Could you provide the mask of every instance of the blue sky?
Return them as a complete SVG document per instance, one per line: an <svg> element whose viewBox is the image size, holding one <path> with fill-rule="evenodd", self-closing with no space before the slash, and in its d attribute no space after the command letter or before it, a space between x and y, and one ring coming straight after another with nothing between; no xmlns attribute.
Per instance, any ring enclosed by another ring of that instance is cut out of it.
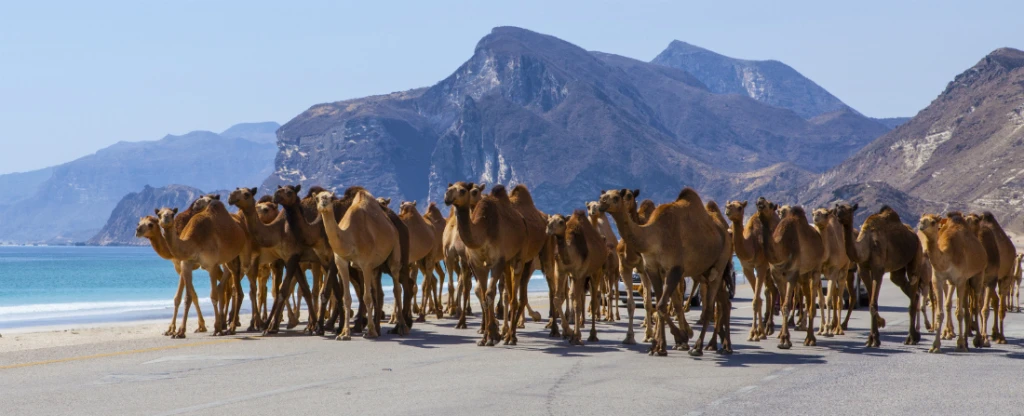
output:
<svg viewBox="0 0 1024 416"><path fill-rule="evenodd" d="M0 118L4 147L0 155L0 173L30 170L68 161L118 141L152 140L199 129L220 131L237 122L274 120L283 123L313 104L431 85L448 75L472 54L474 44L494 26L513 25L560 37L583 47L649 61L675 38L730 56L751 59L777 59L792 66L859 111L874 117L911 116L930 102L952 78L1000 46L1024 48L1024 2L880 1L832 2L775 2L565 1L522 1L501 2L397 1L278 2L252 1L4 2L0 7Z"/></svg>

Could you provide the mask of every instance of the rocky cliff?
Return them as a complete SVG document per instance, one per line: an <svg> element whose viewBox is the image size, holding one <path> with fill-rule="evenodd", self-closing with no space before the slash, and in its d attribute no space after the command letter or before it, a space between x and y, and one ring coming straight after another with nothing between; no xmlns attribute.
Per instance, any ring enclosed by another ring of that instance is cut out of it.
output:
<svg viewBox="0 0 1024 416"><path fill-rule="evenodd" d="M440 200L449 181L466 180L509 184L524 183L531 187L538 204L544 210L567 212L596 197L601 188L642 186L645 195L661 201L673 198L682 186L693 186L706 196L720 199L778 193L791 193L888 130L848 108L808 120L789 110L772 106L744 95L717 95L687 71L597 52L589 52L560 39L512 27L498 27L478 42L472 57L447 78L428 88L313 106L281 127L274 173L263 185L266 190L283 183L319 184L337 188L359 184L379 195L408 200Z"/></svg>
<svg viewBox="0 0 1024 416"><path fill-rule="evenodd" d="M808 119L832 112L849 110L848 106L830 93L786 64L772 60L760 61L731 58L685 42L676 40L671 42L667 48L651 61L653 63L681 69L691 74L707 86L710 91L719 94L737 94L746 96L769 105L792 110L800 116Z"/></svg>
<svg viewBox="0 0 1024 416"><path fill-rule="evenodd" d="M169 185L164 187L156 188L147 185L140 191L127 194L117 204L103 228L86 243L92 245L150 245L147 239L135 238L135 230L139 219L144 216L153 215L154 209L164 207L178 207L183 210L196 199L205 194L197 188L181 185Z"/></svg>
<svg viewBox="0 0 1024 416"><path fill-rule="evenodd" d="M931 104L910 120L867 146L852 157L824 174L802 193L804 200L814 204L826 203L830 198L830 191L851 184L885 182L907 195L928 202L934 211L958 208L993 211L1007 229L1021 230L1021 208L1024 203L1024 169L1020 164L1024 157L1024 52L1004 47L993 52L969 69L954 78ZM871 205L887 203L883 198Z"/></svg>

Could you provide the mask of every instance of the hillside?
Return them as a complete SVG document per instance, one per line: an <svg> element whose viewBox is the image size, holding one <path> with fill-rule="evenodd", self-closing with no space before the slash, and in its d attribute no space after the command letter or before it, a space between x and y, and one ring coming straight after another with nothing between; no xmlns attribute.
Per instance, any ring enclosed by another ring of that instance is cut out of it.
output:
<svg viewBox="0 0 1024 416"><path fill-rule="evenodd" d="M993 51L974 66L957 76L933 102L909 121L865 147L848 160L825 173L803 192L803 199L812 203L824 203L829 199L828 191L845 185L881 181L912 197L931 202L935 208L961 207L973 210L989 210L994 212L1006 228L1021 230L1021 207L1024 202L1024 170L1019 163L1024 157L1024 51L1004 48Z"/></svg>
<svg viewBox="0 0 1024 416"><path fill-rule="evenodd" d="M124 196L113 210L106 224L97 234L86 242L90 245L149 245L148 240L135 237L135 230L139 219L144 216L153 215L154 209L164 207L177 207L184 210L192 201L205 194L197 188L180 185L169 185L158 189L147 185L139 192L133 192Z"/></svg>
<svg viewBox="0 0 1024 416"><path fill-rule="evenodd" d="M137 191L147 185L159 187L171 184L185 184L202 189L229 189L246 184L257 185L271 173L277 146L267 143L259 143L237 138L226 138L212 132L196 131L180 136L169 135L160 140L140 142L121 142L100 150L94 154L51 168L50 177L34 186L30 195L13 204L0 207L0 241L23 243L60 243L81 242L93 237L104 224L117 204L126 193ZM0 177L1 183L9 174Z"/></svg>
<svg viewBox="0 0 1024 416"><path fill-rule="evenodd" d="M360 184L379 195L408 200L440 200L448 182L462 180L529 185L539 206L545 210L566 212L595 197L599 189L643 185L645 195L660 201L673 198L682 186L693 186L706 196L721 199L800 189L818 174L837 164L888 129L846 108L808 121L794 112L739 95L716 94L686 71L614 55L588 51L553 37L513 27L498 27L478 42L472 57L447 78L428 88L312 106L280 128L275 173L264 182L264 190L283 183L319 184L334 188Z"/></svg>
<svg viewBox="0 0 1024 416"><path fill-rule="evenodd" d="M650 62L660 65L681 69L693 75L711 91L717 94L736 94L743 95L772 106L788 109L807 119L833 112L850 110L848 106L823 88L784 63L772 60L760 61L731 58L685 42L676 40Z"/></svg>

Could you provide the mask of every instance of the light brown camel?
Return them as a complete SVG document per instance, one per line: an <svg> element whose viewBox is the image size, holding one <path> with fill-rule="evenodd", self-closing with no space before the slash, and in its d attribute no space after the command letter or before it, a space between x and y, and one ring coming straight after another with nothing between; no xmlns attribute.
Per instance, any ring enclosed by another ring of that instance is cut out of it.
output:
<svg viewBox="0 0 1024 416"><path fill-rule="evenodd" d="M731 236L734 249L737 257L741 265L743 274L751 285L753 290L753 298L752 303L753 315L751 328L747 341L758 341L767 337L765 310L771 315L771 299L768 292L763 293L769 299L768 307L764 307L761 296L767 282L770 278L769 274L770 266L764 253L763 236L763 226L761 216L755 214L748 219L745 226L741 224L744 217L744 211L749 202L729 201L726 206L726 217L730 220L732 232Z"/></svg>
<svg viewBox="0 0 1024 416"><path fill-rule="evenodd" d="M445 266L449 281L448 303L446 310L451 317L459 316L459 320L456 325L455 329L466 329L465 316L471 314L470 305L470 290L472 286L472 272L469 266L466 248L459 235L455 207L451 207L443 235L444 258ZM471 212L483 196L486 184L470 184L469 199L469 208ZM455 280L456 276L458 280L457 294L452 294L455 290ZM479 300L483 305L483 298Z"/></svg>
<svg viewBox="0 0 1024 416"><path fill-rule="evenodd" d="M1022 281L1022 276L1024 276L1022 265L1024 262L1024 253L1019 253L1016 258L1016 264L1014 274L1014 282L1012 286L1013 290L1013 294L1012 296L1014 304L1014 309L1017 313L1022 312L1020 301L1020 289Z"/></svg>
<svg viewBox="0 0 1024 416"><path fill-rule="evenodd" d="M440 265L445 258L444 253L444 234L447 223L446 219L438 208L435 202L430 202L428 206L427 211L423 216L433 227L435 239L433 249L426 260L427 266L436 272L436 277L431 288L434 301L432 308L436 314L438 319L443 318L444 314L441 298L445 274ZM451 303L450 297L448 302Z"/></svg>
<svg viewBox="0 0 1024 416"><path fill-rule="evenodd" d="M841 293L847 285L848 271L851 263L846 251L842 226L835 215L828 210L819 208L812 212L814 226L820 236L824 249L824 259L821 265L821 272L828 282L827 301L820 290L816 292L819 305L829 314L827 319L823 312L821 326L817 334L828 337L845 334L840 322L842 305ZM854 303L850 302L848 306L848 313L852 312ZM820 280L816 274L812 279Z"/></svg>
<svg viewBox="0 0 1024 416"><path fill-rule="evenodd" d="M981 346L990 347L990 339L999 344L1005 344L1006 340L1003 334L1005 315L1010 295L1010 288L1014 279L1014 270L1017 253L1012 240L1008 237L991 212L985 212L981 214L970 214L965 218L969 228L978 235L987 253L988 263L984 272L982 282L984 293L980 306L981 310ZM986 328L989 317L989 309L994 304L996 308L991 334L986 333Z"/></svg>
<svg viewBox="0 0 1024 416"><path fill-rule="evenodd" d="M822 264L825 259L825 249L820 235L808 222L805 211L799 205L786 208L786 215L776 228L770 241L765 250L769 261L772 265L772 276L782 295L782 326L778 348L789 349L792 345L789 324L790 312L796 299L795 294L799 287L802 288L808 321L806 326L807 334L804 342L805 346L816 346L816 338L814 334L814 323L816 304L816 297L813 290L813 279L819 279Z"/></svg>
<svg viewBox="0 0 1024 416"><path fill-rule="evenodd" d="M781 220L777 212L779 206L775 203L763 197L759 197L755 203L756 211L754 215L758 219L761 224L762 236L760 239L762 249L768 246L775 230ZM761 325L763 332L762 340L774 333L774 316L777 312L777 306L781 305L781 298L779 288L776 287L775 280L771 275L770 266L764 283L765 306Z"/></svg>
<svg viewBox="0 0 1024 416"><path fill-rule="evenodd" d="M160 211L160 223L163 234L174 257L184 259L181 268L187 286L183 322L174 338L184 338L186 325L191 299L194 288L192 284L192 273L193 263L197 263L210 272L212 278L222 282L223 275L219 265L230 263L240 257L241 262L236 264L231 273L235 276L242 276L241 264L249 264L249 239L245 228L239 225L220 200L213 200L204 209L193 216L180 234L174 226L174 219L177 209ZM234 331L234 327L228 328L224 312L218 311L214 327L214 335L220 335ZM235 305L239 303L241 299L234 299Z"/></svg>
<svg viewBox="0 0 1024 416"><path fill-rule="evenodd" d="M424 279L423 283L422 298L416 322L425 322L425 317L427 310L427 304L432 301L428 297L431 281L435 280L433 263L431 257L435 247L434 225L423 218L417 209L416 202L402 202L400 206L399 217L408 229L410 241L408 259L409 263L413 265L413 270L419 270L423 275Z"/></svg>
<svg viewBox="0 0 1024 416"><path fill-rule="evenodd" d="M941 219L936 215L929 214L921 217L918 227L921 235L924 239L923 244L929 255L933 270L933 287L936 292L937 300L945 302L946 311L950 309L951 297L946 297L947 284L955 288L958 297L957 310L957 318L959 329L959 336L957 340L957 351L967 351L967 342L964 328L972 323L967 310L967 280L982 274L985 268L986 258L985 250L980 241L968 228L965 220L960 215ZM941 336L937 333L929 353L941 353ZM939 307L935 320L937 328L941 328L946 313Z"/></svg>
<svg viewBox="0 0 1024 416"><path fill-rule="evenodd" d="M170 260L175 270L176 275L179 276L179 284L174 299L174 312L171 323L167 330L162 334L169 336L176 333L176 325L179 307L186 284L181 272L181 261L173 256L168 245L161 232L158 218L154 216L146 216L140 218L136 230L135 238L145 238L149 240L152 248L163 259ZM199 326L196 332L205 332L207 331L203 317L200 308L198 297L194 292L191 294L197 313Z"/></svg>
<svg viewBox="0 0 1024 416"><path fill-rule="evenodd" d="M880 347L879 327L885 327L885 321L878 313L878 298L884 273L889 272L891 281L899 287L910 300L908 311L910 317L909 332L904 344L914 345L921 339L917 327L921 275L917 270L922 253L919 237L903 224L898 214L890 207L884 206L875 214L869 216L861 227L859 235L855 238L853 232L853 220L855 212L858 208L857 204L836 203L833 211L843 227L845 243L848 257L858 265L858 275L862 282L870 289L870 299L869 310L871 315L869 336L866 343L866 347Z"/></svg>
<svg viewBox="0 0 1024 416"><path fill-rule="evenodd" d="M733 353L731 338L731 327L730 323L732 304L729 293L732 283L726 278L726 274L732 272L731 261L734 253L733 246L729 233L729 222L722 213L717 203L710 199L704 208L725 237L721 258L728 259L726 267L722 272L722 285L717 293L708 293L705 289L702 293L705 299L715 299L710 303L715 308L714 313L716 325L710 341L705 349L727 354ZM717 337L722 337L722 346L719 350L716 341Z"/></svg>
<svg viewBox="0 0 1024 416"><path fill-rule="evenodd" d="M449 185L445 195L445 205L454 206L459 234L466 247L468 261L473 274L478 282L477 291L482 300L482 328L483 337L477 344L481 346L493 346L500 338L495 311L495 301L498 281L505 278L510 265L521 261L522 248L526 245L527 235L526 223L522 216L512 205L504 186L497 185L489 195L484 196L471 212L469 207L472 184L460 182Z"/></svg>
<svg viewBox="0 0 1024 416"><path fill-rule="evenodd" d="M517 329L524 326L526 310L530 310L528 300L528 285L534 271L540 270L549 284L549 296L551 295L550 286L554 281L555 253L554 238L547 235L547 215L537 209L528 188L522 184L517 184L509 194L509 201L514 209L522 216L525 234L522 247L517 260L509 264L512 273L505 281L510 283L506 287L511 296L507 306L512 315L506 313L504 327L510 330L504 334L505 345L517 345ZM535 320L539 320L540 314L532 313Z"/></svg>
<svg viewBox="0 0 1024 416"><path fill-rule="evenodd" d="M669 298L674 294L683 278L690 277L707 285L709 293L718 293L722 282L722 274L730 260L724 247L728 242L725 230L717 226L706 210L698 194L690 188L684 188L675 201L658 207L651 216L647 224L639 225L628 215L627 201L622 197L627 193L626 189L603 192L599 200L601 211L609 213L614 218L620 235L643 256L644 265L654 286L657 301L656 324L656 339L651 350L651 354L666 355L665 323L673 326L668 311ZM690 354L696 356L702 355L705 334L715 303L713 299L702 311L703 326L695 348L690 350ZM678 328L673 328L673 332L678 332ZM663 275L664 285L660 284ZM688 347L684 344L676 347Z"/></svg>
<svg viewBox="0 0 1024 416"><path fill-rule="evenodd" d="M624 239L619 239L615 250L618 258L620 279L628 284L626 304L628 322L626 335L622 343L628 345L636 344L634 332L634 324L635 302L632 287L634 269L638 273L641 279L641 295L646 314L644 322L645 334L644 342L653 341L655 336L653 321L653 303L651 299L654 289L651 280L643 263L643 257L635 244L630 244ZM638 212L636 198L641 194L639 189L630 190L626 189L619 193L625 213L635 224L642 225L647 223L647 218L641 218ZM685 326L683 332L675 333L677 344L687 344L692 332L683 320L681 324ZM605 212L600 209L600 201L598 201L598 212ZM653 206L653 201L646 205ZM617 219L615 227L619 227Z"/></svg>
<svg viewBox="0 0 1024 416"><path fill-rule="evenodd" d="M570 344L583 345L581 329L585 324L585 292L586 282L589 277L593 290L597 279L603 278L607 261L607 257L610 251L604 238L591 224L583 210L576 210L568 220L560 214L552 215L547 224L546 231L548 235L554 236L557 245L558 279L571 279L570 287L574 317L574 328L571 333L566 318L561 315L563 328ZM591 303L591 327L588 342L597 342L596 321L599 310L597 306L600 297L592 292ZM562 291L556 291L558 298L557 304L561 301ZM562 315L559 307L554 313Z"/></svg>
<svg viewBox="0 0 1024 416"><path fill-rule="evenodd" d="M403 256L397 229L369 192L359 186L346 189L346 199L351 199L351 205L339 222L336 218L334 195L328 192L317 194L318 207L340 275L343 301L339 306L342 312L340 340L350 340L349 316L351 305L351 296L348 289L350 280L349 265L354 265L369 282L364 280L364 291L361 301L366 304L368 316L379 321L381 303L373 291L381 292L380 277L382 266L390 271L402 270L407 257ZM404 336L403 310L394 310L394 314L399 317L395 332ZM400 277L393 274L396 299L402 299ZM371 324L365 336L370 339L378 336L377 324ZM406 306L398 303L399 307Z"/></svg>
<svg viewBox="0 0 1024 416"><path fill-rule="evenodd" d="M610 222L605 213L601 212L597 201L587 202L588 218L592 226L599 232L609 250L604 271L607 289L605 307L606 312L604 320L610 322L620 320L619 307L618 285L620 280L619 259L616 250L618 241L612 229ZM624 282L626 289L632 291L632 279Z"/></svg>

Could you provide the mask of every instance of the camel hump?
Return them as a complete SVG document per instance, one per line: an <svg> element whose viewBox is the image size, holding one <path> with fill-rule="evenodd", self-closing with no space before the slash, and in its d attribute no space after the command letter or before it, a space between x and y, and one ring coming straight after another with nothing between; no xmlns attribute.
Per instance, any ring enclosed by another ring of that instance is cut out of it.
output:
<svg viewBox="0 0 1024 416"><path fill-rule="evenodd" d="M998 223L993 213L989 211L984 211L981 216L981 217L984 223L985 222L998 226Z"/></svg>
<svg viewBox="0 0 1024 416"><path fill-rule="evenodd" d="M499 184L493 187L490 194L492 197L504 200L508 200L509 196L507 190L504 185Z"/></svg>
<svg viewBox="0 0 1024 416"><path fill-rule="evenodd" d="M370 195L368 190L360 186L353 186L346 189L343 195L343 199L350 199L354 197L359 194L363 194Z"/></svg>
<svg viewBox="0 0 1024 416"><path fill-rule="evenodd" d="M326 191L327 190L322 187L317 185L313 185L308 191L306 197L307 198L315 197L318 194Z"/></svg>
<svg viewBox="0 0 1024 416"><path fill-rule="evenodd" d="M716 201L712 200L710 200L705 204L705 209L709 211L720 211L719 205L718 205Z"/></svg>
<svg viewBox="0 0 1024 416"><path fill-rule="evenodd" d="M272 203L273 201L273 196L271 195L263 195L257 202L258 204L267 203Z"/></svg>
<svg viewBox="0 0 1024 416"><path fill-rule="evenodd" d="M472 223L485 223L485 232L487 237L491 239L497 239L499 235L500 216L499 209L499 201L494 197L485 197L478 203L476 208L472 211ZM492 193L500 188L500 185L493 188Z"/></svg>
<svg viewBox="0 0 1024 416"><path fill-rule="evenodd" d="M883 205L879 210L878 213L881 214L885 213L888 211L890 211L895 212L895 211L891 206L887 205Z"/></svg>
<svg viewBox="0 0 1024 416"><path fill-rule="evenodd" d="M517 184L512 190L510 196L514 203L519 204L528 204L533 207L534 202L532 196L527 187L523 184Z"/></svg>
<svg viewBox="0 0 1024 416"><path fill-rule="evenodd" d="M803 207L798 205L799 206L794 206L790 208L790 215L793 216L806 220L806 213Z"/></svg>
<svg viewBox="0 0 1024 416"><path fill-rule="evenodd" d="M684 187L680 192L677 197L676 201L682 200L686 200L691 201L695 200L699 201L700 198L696 191L690 187Z"/></svg>

